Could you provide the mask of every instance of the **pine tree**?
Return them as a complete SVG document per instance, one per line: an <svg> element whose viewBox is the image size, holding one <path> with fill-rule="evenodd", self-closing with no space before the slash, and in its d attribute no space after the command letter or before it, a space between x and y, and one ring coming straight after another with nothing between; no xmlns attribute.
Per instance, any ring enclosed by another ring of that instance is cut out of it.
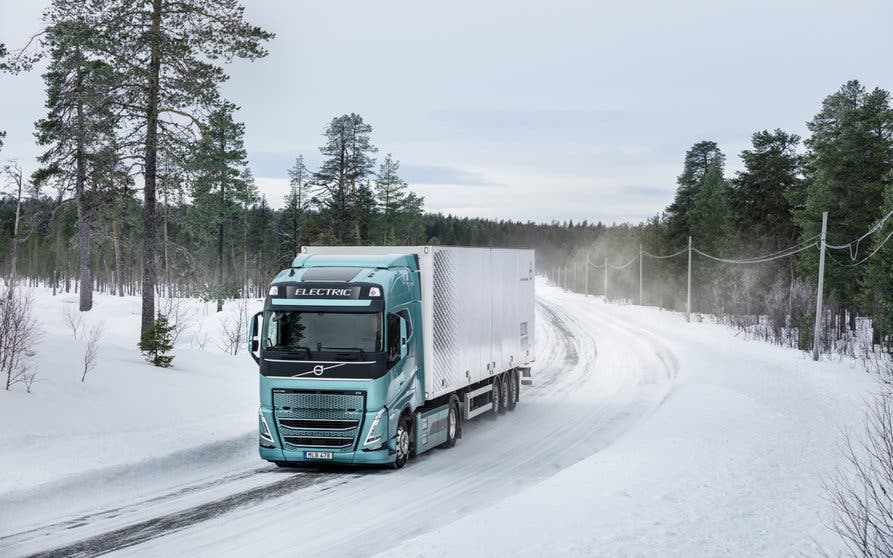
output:
<svg viewBox="0 0 893 558"><path fill-rule="evenodd" d="M205 134L195 147L192 166L196 176L192 188L192 195L197 215L193 225L199 234L216 238L216 282L214 289L217 294L217 312L222 311L224 296L232 290L224 281L224 260L226 233L233 220L239 213L242 205L253 202L253 178L248 184L240 174L240 169L247 164L247 155L244 146L244 125L233 120L235 108L232 104L226 103L212 113L205 128Z"/></svg>
<svg viewBox="0 0 893 558"><path fill-rule="evenodd" d="M797 152L800 136L777 129L773 132L766 130L754 133L752 137L753 150L743 150L740 155L746 169L738 172L732 183L732 211L739 238L746 244L752 244L754 249L771 252L794 244L796 231L792 218L789 192L798 187L801 157Z"/></svg>
<svg viewBox="0 0 893 558"><path fill-rule="evenodd" d="M668 232L670 236L670 241L676 245L680 246L687 242L687 237L693 235L692 231L691 214L697 198L705 179L711 171L718 172L719 177L723 174L725 157L714 141L701 141L688 150L685 157L683 173L677 179L678 186L674 202L667 209Z"/></svg>
<svg viewBox="0 0 893 558"><path fill-rule="evenodd" d="M143 160L144 204L142 282L142 331L146 330L153 321L155 304L157 232L156 201L158 152L166 144L176 145L183 141L183 129L193 124L200 126L200 113L219 107L219 86L227 77L217 62L241 58L252 60L267 56L263 44L275 36L244 20L244 7L236 0L157 0L135 3L131 0L95 0L101 8L102 51L115 69L125 75L124 82L131 84L121 106L127 107L133 131L143 131L145 139L139 152Z"/></svg>
<svg viewBox="0 0 893 558"><path fill-rule="evenodd" d="M319 150L325 158L320 168L314 175L314 183L318 185L316 199L329 222L329 231L333 241L339 244L351 239L358 243L362 243L360 222L361 216L356 209L358 200L365 195L362 189L363 183L371 174L374 164L372 156L378 150L371 144L370 137L373 128L362 120L362 116L352 113L332 119L324 133L327 142Z"/></svg>
<svg viewBox="0 0 893 558"><path fill-rule="evenodd" d="M392 158L389 152L380 166L376 182L376 196L378 205L382 213L382 241L386 246L389 242L394 242L394 231L397 214L405 205L407 194L407 184L399 177L398 172L400 163Z"/></svg>
<svg viewBox="0 0 893 558"><path fill-rule="evenodd" d="M249 222L248 218L249 206L257 201L258 197L258 192L253 175L247 166L240 174L240 179L243 185L244 190L241 196L243 224L242 229L242 234L243 244L242 248L243 254L243 268L242 297L246 298L250 296L249 291L249 268L248 264L249 256Z"/></svg>
<svg viewBox="0 0 893 558"><path fill-rule="evenodd" d="M159 313L157 317L146 331L141 334L141 339L138 345L141 352L148 362L154 366L165 368L171 367L174 356L168 354L173 348L173 334L174 326L169 324L167 316Z"/></svg>
<svg viewBox="0 0 893 558"><path fill-rule="evenodd" d="M310 173L305 165L303 155L299 155L296 160L294 166L288 170L290 181L290 191L285 200L285 212L287 216L287 224L286 235L291 255L297 255L304 240L305 213L308 206L308 199L307 190L310 177Z"/></svg>
<svg viewBox="0 0 893 558"><path fill-rule="evenodd" d="M115 117L113 105L120 79L95 51L101 39L94 20L97 8L91 5L54 0L43 14L44 30L36 36L37 53L20 52L15 61L4 65L5 69L15 72L30 70L38 60L49 56L49 66L43 76L46 86L48 115L36 124L38 144L49 147L38 159L43 166L35 175L35 187L48 180L54 180L59 184L73 184L74 197L78 215L78 238L80 294L79 309L86 312L92 308L93 277L92 262L92 217L87 201L87 181L91 159L115 132Z"/></svg>

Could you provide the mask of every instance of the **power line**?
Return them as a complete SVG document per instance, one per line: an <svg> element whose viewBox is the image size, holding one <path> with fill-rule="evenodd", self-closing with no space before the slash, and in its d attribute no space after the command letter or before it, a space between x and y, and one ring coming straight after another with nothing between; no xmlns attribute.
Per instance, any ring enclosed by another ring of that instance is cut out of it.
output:
<svg viewBox="0 0 893 558"><path fill-rule="evenodd" d="M623 265L619 266L614 266L609 264L610 269L619 270L625 269L640 259L638 255L635 255L630 261Z"/></svg>
<svg viewBox="0 0 893 558"><path fill-rule="evenodd" d="M605 265L600 265L594 264L590 261L589 260L589 265L596 269L604 269L605 267Z"/></svg>
<svg viewBox="0 0 893 558"><path fill-rule="evenodd" d="M642 253L644 255L654 259L666 259L675 257L683 254L687 252L688 248L687 247L673 254L667 255L655 255L643 250Z"/></svg>
<svg viewBox="0 0 893 558"><path fill-rule="evenodd" d="M826 248L837 250L849 250L851 260L857 260L860 244L863 240L872 235L882 228L886 221L893 217L893 209L880 220L873 225L868 231L858 238L846 244L840 245L832 245L826 244ZM873 253L856 264L851 265L848 267L854 267L863 263L877 252L876 249ZM889 234L881 246L889 239Z"/></svg>
<svg viewBox="0 0 893 558"><path fill-rule="evenodd" d="M734 264L748 264L763 263L789 257L814 247L818 244L813 237L791 247L773 253L760 256L755 256L750 258L736 259L723 258L706 253L694 247L693 251L706 258L725 263Z"/></svg>
<svg viewBox="0 0 893 558"><path fill-rule="evenodd" d="M891 231L880 245L875 248L871 253L860 260L853 263L846 263L848 264L841 263L832 257L831 258L835 263L842 267L848 268L852 268L861 265L866 262L872 257L880 251L883 247L893 236L893 229Z"/></svg>

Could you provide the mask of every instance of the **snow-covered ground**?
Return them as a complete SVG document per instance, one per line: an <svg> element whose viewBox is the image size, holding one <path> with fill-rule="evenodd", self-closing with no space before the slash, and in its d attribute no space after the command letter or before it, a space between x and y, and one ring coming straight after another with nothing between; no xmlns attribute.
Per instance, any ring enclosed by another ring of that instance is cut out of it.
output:
<svg viewBox="0 0 893 558"><path fill-rule="evenodd" d="M87 318L106 323L100 363L82 385L78 365L82 349L62 322L63 309L76 303L76 296L39 293L38 309L47 332L37 352L40 379L29 396L21 389L0 397L0 556L52 550L73 555L111 551L139 555L369 555L398 556L713 555L780 556L816 553L817 545L833 550L837 541L822 523L828 518L821 481L843 460L836 448L842 429L860 423L864 397L873 387L873 379L852 362L814 363L801 353L735 337L729 328L705 323L686 324L680 315L649 308L607 305L598 300L560 291L538 282L536 385L523 391L519 409L494 421L484 417L469 424L456 448L425 454L401 471L280 471L255 457L257 382L254 363L246 354L226 355L216 347L220 316L198 310L196 327L181 339L172 370L146 366L135 351L139 300L98 295L96 307ZM193 338L210 336L203 351Z"/></svg>

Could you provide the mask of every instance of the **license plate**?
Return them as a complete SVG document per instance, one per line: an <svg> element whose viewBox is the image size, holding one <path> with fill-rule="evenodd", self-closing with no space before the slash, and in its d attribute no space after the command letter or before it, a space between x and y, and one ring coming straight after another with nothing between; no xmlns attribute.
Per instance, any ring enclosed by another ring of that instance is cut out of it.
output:
<svg viewBox="0 0 893 558"><path fill-rule="evenodd" d="M326 452L306 451L303 456L307 459L332 459L333 455L332 452Z"/></svg>

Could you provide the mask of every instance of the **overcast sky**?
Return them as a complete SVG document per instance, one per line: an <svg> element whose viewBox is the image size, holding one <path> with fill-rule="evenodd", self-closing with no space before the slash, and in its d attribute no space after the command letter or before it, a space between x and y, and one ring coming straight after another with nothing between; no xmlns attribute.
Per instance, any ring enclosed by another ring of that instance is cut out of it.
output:
<svg viewBox="0 0 893 558"><path fill-rule="evenodd" d="M672 199L686 148L703 139L716 140L728 157L728 176L741 167L736 154L748 145L753 131L778 127L807 136L805 124L818 110L822 99L852 77L869 86L893 90L893 0L787 0L467 1L435 2L377 0L293 2L247 0L247 19L277 34L266 60L230 64L225 94L240 106L251 167L270 203L279 207L287 189L286 171L299 153L316 166L324 125L336 115L356 111L374 127L373 143L402 162L402 176L426 197L426 209L462 215L543 221L564 220L640 221L663 209ZM2 158L15 156L34 166L33 122L42 115L44 96L39 74L0 78L0 128L9 132ZM14 48L38 27L43 1L0 0L0 41Z"/></svg>

